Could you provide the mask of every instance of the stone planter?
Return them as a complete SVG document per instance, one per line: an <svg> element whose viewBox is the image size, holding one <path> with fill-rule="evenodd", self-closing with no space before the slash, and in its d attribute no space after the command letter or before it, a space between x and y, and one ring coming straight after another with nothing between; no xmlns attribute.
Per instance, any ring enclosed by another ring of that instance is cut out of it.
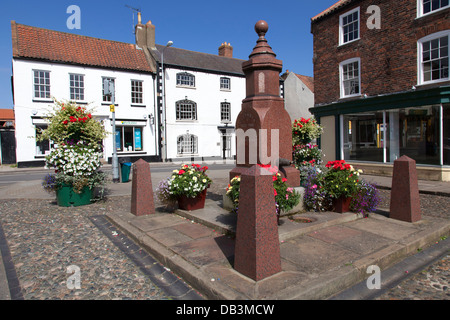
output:
<svg viewBox="0 0 450 320"><path fill-rule="evenodd" d="M87 205L91 203L92 196L93 192L90 188L86 186L81 193L76 193L71 185L62 184L56 191L56 197L58 206L66 207Z"/></svg>
<svg viewBox="0 0 450 320"><path fill-rule="evenodd" d="M206 197L207 189L204 189L198 196L194 198L186 197L187 196L182 196L178 198L178 205L179 209L184 210L193 211L191 210L196 210L204 208Z"/></svg>

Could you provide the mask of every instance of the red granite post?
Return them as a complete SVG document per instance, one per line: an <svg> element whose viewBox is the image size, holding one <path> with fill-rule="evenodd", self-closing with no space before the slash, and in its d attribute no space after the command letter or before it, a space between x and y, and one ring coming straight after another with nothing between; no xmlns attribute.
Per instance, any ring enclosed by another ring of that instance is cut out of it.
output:
<svg viewBox="0 0 450 320"><path fill-rule="evenodd" d="M254 164L268 164L268 157L272 166L278 166L282 175L288 179L287 183L293 187L300 186L300 172L288 163L292 161L292 123L289 115L284 106L284 99L280 97L279 88L279 76L282 69L282 61L276 59L276 55L268 44L265 35L268 30L268 25L265 21L261 20L255 24L255 30L259 37L257 43L249 57L248 61L244 62L242 66L246 79L246 97L243 101L241 110L236 120L237 160L236 166L230 173L229 178L239 175ZM242 136L248 134L248 138L244 138L245 149L239 147ZM280 157L286 163L281 166L279 164ZM272 154L272 147L276 148L277 154ZM278 132L278 139L273 133Z"/></svg>
<svg viewBox="0 0 450 320"><path fill-rule="evenodd" d="M421 213L419 195L416 166L416 161L406 156L403 156L394 161L394 165L392 181L390 208L390 218L410 222L415 222L421 220Z"/></svg>
<svg viewBox="0 0 450 320"><path fill-rule="evenodd" d="M141 216L145 215L154 214L155 210L151 177L150 166L144 159L140 159L133 164L132 188L131 203L131 213L137 216Z"/></svg>
<svg viewBox="0 0 450 320"><path fill-rule="evenodd" d="M263 172L264 168L255 165L242 173L240 188L247 191L240 193L238 215L236 231L235 252L234 268L239 272L253 280L258 281L277 273L281 271L281 266L280 247L274 194L272 176Z"/></svg>

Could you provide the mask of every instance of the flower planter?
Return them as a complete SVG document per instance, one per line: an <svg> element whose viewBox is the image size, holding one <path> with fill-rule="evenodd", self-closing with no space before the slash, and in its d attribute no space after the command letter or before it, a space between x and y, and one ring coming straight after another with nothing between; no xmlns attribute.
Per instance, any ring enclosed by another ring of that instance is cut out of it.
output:
<svg viewBox="0 0 450 320"><path fill-rule="evenodd" d="M346 197L342 196L338 198L333 198L333 203L334 211L339 213L343 213L348 212L350 211L349 206L350 208L351 199L353 198L349 197Z"/></svg>
<svg viewBox="0 0 450 320"><path fill-rule="evenodd" d="M198 195L194 198L192 198L184 196L180 196L178 199L178 205L179 209L184 210L188 210L190 211L204 208L206 197L207 188Z"/></svg>
<svg viewBox="0 0 450 320"><path fill-rule="evenodd" d="M91 203L92 194L92 190L88 187L83 188L82 193L76 193L71 185L61 185L56 191L57 204L60 206L65 207L78 206L87 205Z"/></svg>

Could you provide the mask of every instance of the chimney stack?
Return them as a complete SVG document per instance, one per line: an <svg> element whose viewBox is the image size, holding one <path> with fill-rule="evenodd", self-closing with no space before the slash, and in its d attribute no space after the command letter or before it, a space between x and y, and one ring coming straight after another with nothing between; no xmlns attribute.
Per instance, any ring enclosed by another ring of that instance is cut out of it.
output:
<svg viewBox="0 0 450 320"><path fill-rule="evenodd" d="M231 43L224 42L226 43L222 43L218 50L219 50L219 56L227 57L232 58L233 56L233 47L229 44Z"/></svg>
<svg viewBox="0 0 450 320"><path fill-rule="evenodd" d="M141 48L148 47L148 48L153 49L156 47L155 42L155 27L156 26L152 25L151 21L148 21L146 25L143 25L142 22L141 14L142 13L138 12L138 22L135 28L135 33L136 45Z"/></svg>

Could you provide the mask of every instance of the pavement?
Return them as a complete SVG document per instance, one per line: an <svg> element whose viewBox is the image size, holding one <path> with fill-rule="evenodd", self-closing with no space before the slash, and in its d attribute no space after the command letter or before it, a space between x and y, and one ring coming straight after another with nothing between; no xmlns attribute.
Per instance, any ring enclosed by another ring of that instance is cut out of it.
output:
<svg viewBox="0 0 450 320"><path fill-rule="evenodd" d="M370 266L377 266L381 272L381 288L405 276L406 270L416 270L449 252L450 242L447 238L450 232L450 219L422 215L422 220L412 223L389 219L389 209L383 208L367 217L352 213L339 214L334 212L316 213L301 213L280 219L279 234L282 271L263 280L256 282L233 269L236 215L223 209L221 200L207 199L204 209L192 211L176 210L173 214L158 210L154 215L137 217L129 212L107 214L107 219L163 264L204 295L205 299L230 300L244 300L339 299L365 299L374 293L366 284L366 279L373 275ZM19 183L2 191L3 197L12 196L15 188L19 188L24 197L48 197L38 184ZM450 197L450 182L418 181L420 192ZM110 196L131 195L131 181L127 183L116 183L108 186ZM381 188L390 189L391 177L364 176L368 181L375 182ZM0 288L4 287L4 271L0 262ZM162 176L152 173L153 189ZM8 169L8 173L25 169ZM226 176L226 170L217 174ZM4 297L0 289L0 300Z"/></svg>

